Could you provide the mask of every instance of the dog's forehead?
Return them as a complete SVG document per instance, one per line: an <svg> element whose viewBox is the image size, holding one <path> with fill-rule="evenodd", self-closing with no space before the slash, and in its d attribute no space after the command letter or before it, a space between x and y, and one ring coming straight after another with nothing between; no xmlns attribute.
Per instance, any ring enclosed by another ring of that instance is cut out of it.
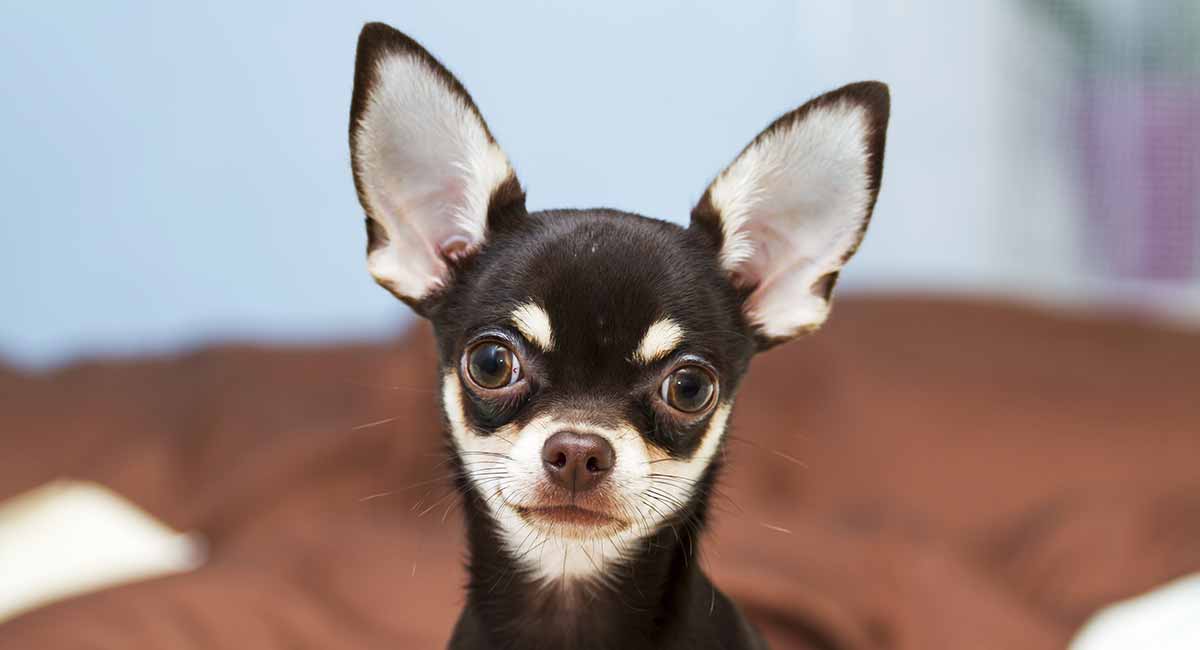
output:
<svg viewBox="0 0 1200 650"><path fill-rule="evenodd" d="M633 358L649 335L665 345L688 334L694 337L727 325L728 308L710 260L681 227L621 213L592 211L565 213L541 213L531 218L531 228L499 243L493 255L500 258L480 280L490 299L490 318L511 320L532 341L568 354L585 355L588 351Z"/></svg>
<svg viewBox="0 0 1200 650"><path fill-rule="evenodd" d="M632 237L622 238L618 229L602 228L586 228L576 237L561 239L555 246L547 246L533 265L525 287L531 298L545 309L564 349L586 344L632 350L637 341L656 319L669 317L676 301L669 282L655 283L653 278L687 272L685 268L670 268L654 255L636 231Z"/></svg>

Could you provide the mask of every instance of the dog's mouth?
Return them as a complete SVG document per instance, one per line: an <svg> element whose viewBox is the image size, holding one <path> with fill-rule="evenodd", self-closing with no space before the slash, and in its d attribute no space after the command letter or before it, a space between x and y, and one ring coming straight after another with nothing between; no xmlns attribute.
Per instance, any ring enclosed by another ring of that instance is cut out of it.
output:
<svg viewBox="0 0 1200 650"><path fill-rule="evenodd" d="M628 527L628 521L608 513L571 504L552 504L554 505L511 506L521 518L532 525L547 528L552 532L567 537L592 537L614 533Z"/></svg>

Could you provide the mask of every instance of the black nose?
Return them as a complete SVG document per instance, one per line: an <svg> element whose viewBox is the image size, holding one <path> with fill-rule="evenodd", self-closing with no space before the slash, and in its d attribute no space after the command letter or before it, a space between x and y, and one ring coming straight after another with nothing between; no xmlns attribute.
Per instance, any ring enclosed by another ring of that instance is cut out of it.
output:
<svg viewBox="0 0 1200 650"><path fill-rule="evenodd" d="M544 445L542 455L544 468L549 477L554 483L575 493L585 492L594 488L611 470L615 461L615 452L609 442L599 435L568 432L556 433L548 438Z"/></svg>

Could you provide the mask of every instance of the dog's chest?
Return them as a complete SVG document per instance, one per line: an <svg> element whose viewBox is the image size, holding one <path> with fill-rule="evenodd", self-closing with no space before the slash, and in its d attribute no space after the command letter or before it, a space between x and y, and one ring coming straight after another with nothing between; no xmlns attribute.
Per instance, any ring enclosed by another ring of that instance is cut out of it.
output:
<svg viewBox="0 0 1200 650"><path fill-rule="evenodd" d="M600 593L586 589L554 590L537 594L509 593L510 601L492 600L484 607L468 606L461 615L449 647L453 650L546 649L599 650L603 649L636 650L763 650L767 647L724 595L706 583L705 594L687 593L649 605L639 597L636 584L626 583L623 590Z"/></svg>

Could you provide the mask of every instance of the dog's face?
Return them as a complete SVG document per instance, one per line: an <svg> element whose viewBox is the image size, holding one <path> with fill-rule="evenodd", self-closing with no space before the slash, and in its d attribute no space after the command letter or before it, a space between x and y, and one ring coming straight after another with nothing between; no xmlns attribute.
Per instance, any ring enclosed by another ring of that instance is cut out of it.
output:
<svg viewBox="0 0 1200 650"><path fill-rule="evenodd" d="M838 272L860 242L871 214L880 179L888 106L887 87L876 83L854 84L817 98L771 124L712 182L693 212L690 228L610 210L528 212L514 172L461 84L416 43L387 26L372 23L360 36L350 132L356 186L367 217L369 268L378 282L432 321L440 346L442 400L453 448L467 484L489 515L510 559L537 577L604 576L604 566L635 553L645 538L691 515L705 495L722 446L737 384L754 352L811 330L823 323Z"/></svg>

